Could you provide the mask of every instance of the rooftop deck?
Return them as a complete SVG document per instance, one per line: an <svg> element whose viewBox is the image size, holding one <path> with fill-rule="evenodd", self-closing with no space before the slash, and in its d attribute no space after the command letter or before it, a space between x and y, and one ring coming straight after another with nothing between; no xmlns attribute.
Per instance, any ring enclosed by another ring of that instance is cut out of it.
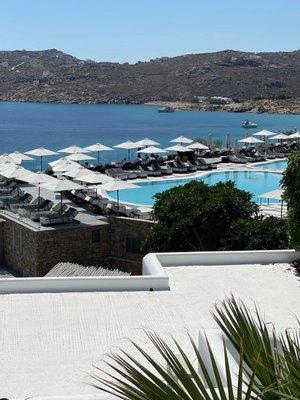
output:
<svg viewBox="0 0 300 400"><path fill-rule="evenodd" d="M42 395L74 395L95 393L94 389L84 383L88 381L86 374L92 370L92 364L98 362L104 353L116 345L129 346L128 342L124 338L130 338L142 343L145 350L150 348L140 328L153 329L163 335L173 334L185 346L187 342L186 329L196 338L200 328L212 328L216 326L210 314L213 305L231 293L243 299L252 306L254 299L264 313L267 320L275 323L279 329L296 325L295 313L299 310L300 294L300 280L286 263L262 265L258 263L239 265L207 265L171 266L164 269L170 280L170 290L155 292L110 292L4 295L0 296L1 334L1 364L6 366L0 370L0 381L1 395L11 398Z"/></svg>

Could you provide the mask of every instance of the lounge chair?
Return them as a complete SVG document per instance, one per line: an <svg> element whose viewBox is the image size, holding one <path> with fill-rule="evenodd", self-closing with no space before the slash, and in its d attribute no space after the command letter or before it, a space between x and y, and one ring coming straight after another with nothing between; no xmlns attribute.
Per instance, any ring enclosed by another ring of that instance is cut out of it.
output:
<svg viewBox="0 0 300 400"><path fill-rule="evenodd" d="M14 203L17 204L24 204L29 203L32 199L32 195L22 192L18 195L10 196L5 197L0 200L0 208L8 207L9 205Z"/></svg>
<svg viewBox="0 0 300 400"><path fill-rule="evenodd" d="M3 186L0 188L0 195L11 193L13 190L19 187L17 183L15 182L11 182L10 184Z"/></svg>
<svg viewBox="0 0 300 400"><path fill-rule="evenodd" d="M188 172L193 172L197 171L197 166L192 164L188 161L181 161L181 164L185 167L186 167Z"/></svg>
<svg viewBox="0 0 300 400"><path fill-rule="evenodd" d="M148 172L148 175L153 177L157 176L161 176L162 174L163 173L159 170L154 168L154 166L149 164L150 165L145 165L143 166L144 170Z"/></svg>
<svg viewBox="0 0 300 400"><path fill-rule="evenodd" d="M31 201L33 197L32 195L28 193L23 193L19 198L19 196L15 198L8 198L4 199L4 201L6 204L8 206L12 204L18 204L20 205L25 204L29 204Z"/></svg>
<svg viewBox="0 0 300 400"><path fill-rule="evenodd" d="M36 207L40 204L42 204L45 200L45 199L41 197L36 197L31 203L27 204L10 204L10 209L14 212L18 212L18 209L22 208L28 210L34 209Z"/></svg>
<svg viewBox="0 0 300 400"><path fill-rule="evenodd" d="M169 165L163 164L159 164L158 166L163 176L164 175L171 175L173 174L173 170L172 169Z"/></svg>
<svg viewBox="0 0 300 400"><path fill-rule="evenodd" d="M74 219L78 213L78 211L70 206L64 213L48 213L48 215L44 215L40 217L40 222L42 226L49 226L69 223L74 221Z"/></svg>
<svg viewBox="0 0 300 400"><path fill-rule="evenodd" d="M180 165L174 161L168 161L167 163L172 169L174 173L186 173L187 171L187 167Z"/></svg>

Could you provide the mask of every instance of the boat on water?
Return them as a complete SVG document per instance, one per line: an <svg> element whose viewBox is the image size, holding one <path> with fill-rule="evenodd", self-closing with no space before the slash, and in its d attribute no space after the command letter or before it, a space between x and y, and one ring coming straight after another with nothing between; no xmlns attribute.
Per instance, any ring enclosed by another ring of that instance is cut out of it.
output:
<svg viewBox="0 0 300 400"><path fill-rule="evenodd" d="M242 125L240 125L244 128L256 128L257 126L257 124L248 120L244 120L246 121L242 121Z"/></svg>
<svg viewBox="0 0 300 400"><path fill-rule="evenodd" d="M168 107L165 107L158 109L158 112L161 113L170 113L175 112L175 109L171 107L167 106Z"/></svg>

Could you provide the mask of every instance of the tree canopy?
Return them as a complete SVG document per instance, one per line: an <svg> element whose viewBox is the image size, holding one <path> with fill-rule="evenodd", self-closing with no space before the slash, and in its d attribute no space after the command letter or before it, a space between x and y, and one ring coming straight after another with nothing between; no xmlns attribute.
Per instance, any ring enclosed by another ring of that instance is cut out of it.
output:
<svg viewBox="0 0 300 400"><path fill-rule="evenodd" d="M300 248L300 152L291 154L289 157L288 164L286 169L283 174L282 183L284 190L284 199L287 201L289 230L290 232L292 244Z"/></svg>
<svg viewBox="0 0 300 400"><path fill-rule="evenodd" d="M153 212L154 219L157 223L153 225L145 244L152 251L202 251L257 249L284 248L288 247L288 237L285 223L277 218L265 218L258 216L258 205L251 200L252 195L245 191L237 189L232 181L225 183L221 182L211 186L199 181L193 181L185 185L175 187L162 193L157 194Z"/></svg>

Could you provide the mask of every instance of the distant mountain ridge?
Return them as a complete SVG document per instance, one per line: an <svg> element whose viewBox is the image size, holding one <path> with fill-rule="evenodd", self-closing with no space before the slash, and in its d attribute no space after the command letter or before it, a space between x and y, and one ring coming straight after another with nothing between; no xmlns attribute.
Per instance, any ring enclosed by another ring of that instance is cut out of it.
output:
<svg viewBox="0 0 300 400"><path fill-rule="evenodd" d="M242 52L227 50L213 53L193 54L174 57L165 57L135 64L106 62L96 62L88 60L80 60L55 49L40 51L0 51L0 100L54 102L105 103L116 102L140 103L152 101L173 101L192 102L196 96L222 96L231 97L239 101L243 101L255 98L300 97L300 51L259 53Z"/></svg>

